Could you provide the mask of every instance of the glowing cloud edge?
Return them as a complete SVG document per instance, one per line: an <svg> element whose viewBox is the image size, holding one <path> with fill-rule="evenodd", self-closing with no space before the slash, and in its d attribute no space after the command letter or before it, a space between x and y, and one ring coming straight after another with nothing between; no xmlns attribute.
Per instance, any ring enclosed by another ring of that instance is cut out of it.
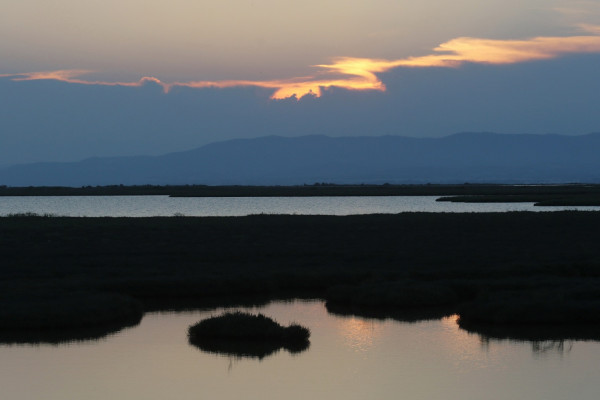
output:
<svg viewBox="0 0 600 400"><path fill-rule="evenodd" d="M579 24L579 28L589 35L558 37L538 37L522 40L487 39L468 37L455 38L441 44L433 49L433 53L418 57L410 57L394 60L346 57L334 58L331 64L321 64L312 66L319 69L316 73L310 76L279 80L252 81L248 80L197 81L165 83L154 77L142 77L139 81L127 82L115 82L85 80L80 77L93 72L89 70L64 70L9 74L0 74L0 77L9 77L16 81L55 80L74 84L137 87L149 82L157 83L167 94L173 87L204 88L222 88L252 86L275 90L270 98L276 100L294 98L298 100L305 96L321 97L323 88L338 87L350 90L368 90L385 91L386 87L376 74L397 68L457 67L465 63L494 64L511 64L530 61L556 58L566 54L600 53L600 25Z"/></svg>

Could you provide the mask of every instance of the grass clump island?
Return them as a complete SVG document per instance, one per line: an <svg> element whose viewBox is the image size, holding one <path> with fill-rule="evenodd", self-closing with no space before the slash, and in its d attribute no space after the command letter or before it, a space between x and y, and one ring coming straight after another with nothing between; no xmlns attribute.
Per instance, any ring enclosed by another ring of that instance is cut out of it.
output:
<svg viewBox="0 0 600 400"><path fill-rule="evenodd" d="M232 355L242 357L256 357L261 359L283 348L292 353L296 353L307 349L309 345L310 329L296 324L285 327L279 324L272 319L262 314L256 315L237 311L226 313L221 315L205 319L189 327L188 332L189 342L202 350L214 353Z"/></svg>

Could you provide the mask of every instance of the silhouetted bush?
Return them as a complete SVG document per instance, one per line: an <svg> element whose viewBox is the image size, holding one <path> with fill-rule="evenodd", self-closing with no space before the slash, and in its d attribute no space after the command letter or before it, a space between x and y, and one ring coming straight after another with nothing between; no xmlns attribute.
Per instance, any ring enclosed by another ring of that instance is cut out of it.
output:
<svg viewBox="0 0 600 400"><path fill-rule="evenodd" d="M294 353L301 351L308 348L310 333L309 329L296 324L284 327L262 314L255 315L239 312L233 312L203 320L188 328L188 336L190 343L205 351L242 356L262 358L282 348Z"/></svg>
<svg viewBox="0 0 600 400"><path fill-rule="evenodd" d="M245 339L250 340L279 339L287 341L307 341L311 333L308 329L295 324L288 327L284 327L262 314L255 315L241 312L234 312L221 315L203 320L189 328L189 335L190 339L212 337L228 339Z"/></svg>

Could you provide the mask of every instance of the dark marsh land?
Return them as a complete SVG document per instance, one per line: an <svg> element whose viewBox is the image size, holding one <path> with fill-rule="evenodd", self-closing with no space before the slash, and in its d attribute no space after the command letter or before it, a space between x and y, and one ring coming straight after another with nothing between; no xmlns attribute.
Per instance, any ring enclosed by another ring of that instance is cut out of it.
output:
<svg viewBox="0 0 600 400"><path fill-rule="evenodd" d="M505 203L520 202L533 203L537 206L600 206L600 184L534 185L465 184L450 184L402 185L390 184L372 185L368 184L350 185L340 185L328 183L316 183L308 185L286 186L241 186L237 185L223 186L195 185L141 185L127 186L121 185L101 186L65 187L50 186L46 187L14 187L0 186L0 197L5 196L135 196L164 195L172 197L308 197L331 196L337 197L352 196L440 196L439 201L474 203Z"/></svg>
<svg viewBox="0 0 600 400"><path fill-rule="evenodd" d="M448 201L479 202L507 202L520 201L531 202L574 199L587 201L592 200L597 203L600 198L600 184L526 185L472 184L435 184L417 185L385 184L375 185L369 184L343 185L327 183L314 183L314 184L290 186L241 186L237 185L223 186L197 185L147 185L127 186L121 185L101 186L65 187L50 186L46 187L14 187L0 186L0 196L111 196L134 195L166 195L174 197L302 197L325 196L454 196L443 200Z"/></svg>
<svg viewBox="0 0 600 400"><path fill-rule="evenodd" d="M600 327L600 213L567 211L547 213L469 213L465 214L407 213L392 215L321 216L259 215L244 217L67 218L63 217L0 217L0 302L0 340L9 341L53 340L61 331L66 339L81 337L80 328L102 330L135 323L147 310L168 310L299 297L322 298L332 312L384 316L412 320L458 312L462 324L476 330L478 326L508 327L535 326L548 333L550 327ZM566 336L576 336L583 331L578 329Z"/></svg>

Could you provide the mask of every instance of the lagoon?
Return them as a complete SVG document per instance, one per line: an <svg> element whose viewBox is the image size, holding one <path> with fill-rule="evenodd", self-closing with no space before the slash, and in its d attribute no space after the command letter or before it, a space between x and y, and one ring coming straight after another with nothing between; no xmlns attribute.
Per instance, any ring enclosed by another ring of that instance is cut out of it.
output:
<svg viewBox="0 0 600 400"><path fill-rule="evenodd" d="M273 302L265 306L236 308L252 312L261 312L283 324L297 322L312 329L309 350L296 354L281 351L262 360L205 353L187 342L187 327L201 319L221 312L224 308L190 312L147 313L140 325L98 340L57 345L0 345L0 383L3 398L18 400L125 399L129 400L196 399L203 398L226 399L405 399L412 400L495 399L596 399L600 386L600 370L596 367L600 354L600 342L591 341L533 342L490 339L459 329L455 316L434 320L409 323L388 319L382 320L330 314L322 302L297 300L292 302Z"/></svg>
<svg viewBox="0 0 600 400"><path fill-rule="evenodd" d="M187 216L243 216L255 214L339 215L376 214L392 214L404 212L500 212L525 211L596 210L600 207L579 207L571 206L549 207L537 207L530 203L466 203L436 202L437 196L372 196L322 197L192 197L146 196L7 196L0 198L0 216L22 213L51 214L61 216L88 217L142 217L182 215Z"/></svg>

